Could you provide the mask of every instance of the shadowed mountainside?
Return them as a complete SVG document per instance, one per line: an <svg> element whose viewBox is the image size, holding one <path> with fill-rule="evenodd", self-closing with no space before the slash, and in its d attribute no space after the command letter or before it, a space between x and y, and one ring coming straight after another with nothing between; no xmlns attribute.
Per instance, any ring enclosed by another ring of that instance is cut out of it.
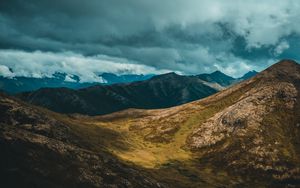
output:
<svg viewBox="0 0 300 188"><path fill-rule="evenodd" d="M3 187L117 187L164 187L146 173L133 167L128 166L109 154L104 148L95 151L89 143L84 141L76 131L78 125L73 124L64 117L46 110L30 106L19 101L2 94L0 94L0 146L1 150L0 161L0 186ZM98 128L101 132L107 136L113 134L116 142L118 135L104 129Z"/></svg>
<svg viewBox="0 0 300 188"><path fill-rule="evenodd" d="M127 84L117 84L105 86L100 85L78 90L74 90L65 88L51 89L50 88L38 90L34 92L23 93L17 96L21 98L21 99L33 104L45 107L51 110L62 113L78 113L92 115L105 114L129 108L142 108L147 109L169 107L182 104L188 102L201 98L206 97L217 92L222 87L219 87L201 80L196 77L182 76L173 73L169 73L164 75L155 76L149 80L139 82L135 82Z"/></svg>
<svg viewBox="0 0 300 188"><path fill-rule="evenodd" d="M91 115L97 115L106 114L130 108L149 109L165 108L179 105L206 97L215 93L233 84L253 76L250 72L245 75L245 78L236 79L228 76L218 71L210 74L203 74L195 76L183 76L172 73L168 73L163 75L155 76L148 80L123 84L103 85L99 85L77 90L65 88L50 88L40 89L36 91L23 93L16 95L21 99L30 103L41 106L60 113L77 113ZM111 77L108 73L104 75Z"/></svg>
<svg viewBox="0 0 300 188"><path fill-rule="evenodd" d="M236 82L237 81L236 79L225 74L219 71L216 71L210 74L203 74L197 75L197 77L205 81L213 83L217 83L222 86L225 87L226 87Z"/></svg>

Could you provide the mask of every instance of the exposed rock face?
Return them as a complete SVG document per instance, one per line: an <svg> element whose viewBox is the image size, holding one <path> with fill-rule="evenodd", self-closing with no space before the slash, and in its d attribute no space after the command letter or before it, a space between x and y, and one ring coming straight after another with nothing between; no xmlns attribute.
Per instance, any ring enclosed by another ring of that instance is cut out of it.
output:
<svg viewBox="0 0 300 188"><path fill-rule="evenodd" d="M292 182L298 182L300 178L300 154L299 150L300 130L298 125L300 121L300 110L299 106L300 100L300 65L291 61L285 60L271 67L257 76L248 81L247 87L252 86L253 87L240 96L236 102L220 111L197 127L187 139L187 144L194 152L204 152L204 156L215 163L237 172L246 171L253 169L261 171L262 177L269 177L281 182L289 181ZM234 87L241 88L245 87L241 84Z"/></svg>
<svg viewBox="0 0 300 188"><path fill-rule="evenodd" d="M272 85L266 85L252 89L246 93L240 98L238 102L228 107L215 115L204 123L197 129L193 132L191 137L190 144L191 148L200 148L210 146L215 144L221 141L227 137L238 136L245 136L248 131L252 131L254 130L259 131L261 127L261 123L266 115L272 112L278 105L277 101L281 101L285 104L281 107L289 110L293 109L298 93L294 85L286 82L276 84Z"/></svg>
<svg viewBox="0 0 300 188"><path fill-rule="evenodd" d="M73 132L69 125L55 118L59 116L50 112L32 107L0 94L0 146L1 150L0 161L0 186L3 187L163 187L163 185L151 178L146 174L138 170L127 165L123 164L112 156L104 152L95 152L90 148L88 143L86 143L75 134Z"/></svg>

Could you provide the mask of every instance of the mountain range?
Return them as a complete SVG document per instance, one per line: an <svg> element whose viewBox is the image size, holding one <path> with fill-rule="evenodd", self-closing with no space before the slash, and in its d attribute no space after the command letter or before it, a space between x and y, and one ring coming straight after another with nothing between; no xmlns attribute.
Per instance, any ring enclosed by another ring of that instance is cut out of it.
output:
<svg viewBox="0 0 300 188"><path fill-rule="evenodd" d="M145 110L139 109L129 109L101 116L87 116L79 114L67 115L60 114L23 102L16 98L0 94L0 142L1 148L0 163L1 183L7 187L15 186L48 187L201 187L300 187L300 65L293 60L282 60L253 77L235 84L206 98L170 108ZM152 77L151 83L161 85L161 77ZM179 75L168 74L164 76L175 82Z"/></svg>
<svg viewBox="0 0 300 188"><path fill-rule="evenodd" d="M205 74L194 76L188 76L178 75L175 73L170 73L154 76L147 80L123 84L103 85L98 85L77 90L66 88L43 88L36 91L23 93L17 95L19 98L32 104L38 105L60 113L77 113L91 115L97 115L110 113L125 109L132 108L149 109L170 107L182 104L203 98L213 94L237 82L241 81L241 79L235 79L220 72L219 70L210 74Z"/></svg>
<svg viewBox="0 0 300 188"><path fill-rule="evenodd" d="M141 81L149 79L154 76L156 75L152 74L148 74L146 75L140 74L130 74L118 75L111 73L102 73L100 76L105 80L105 84L111 84L124 83L128 83L132 82Z"/></svg>
<svg viewBox="0 0 300 188"><path fill-rule="evenodd" d="M101 84L106 85L118 83L127 83L137 81L145 80L150 78L155 75L139 75L133 74L117 75L110 73L103 73L98 76L104 81L103 83L97 82L80 82L80 78L75 75L69 76L65 73L56 73L49 77L38 78L28 77L21 77L7 78L0 75L0 90L10 94L14 94L22 92L34 91L43 88L62 88L62 87L74 89L78 89L87 87Z"/></svg>
<svg viewBox="0 0 300 188"><path fill-rule="evenodd" d="M104 81L102 82L81 82L80 77L76 75L68 75L65 73L58 72L49 77L36 78L32 77L25 77L19 76L11 78L0 76L0 90L5 92L9 94L15 94L17 93L34 91L43 88L62 88L79 89L88 87L96 85L109 85L114 84L127 83L147 80L156 75L150 74L145 75L141 74L130 74L118 75L111 73L103 73L98 76ZM225 87L240 80L248 79L257 73L256 71L251 71L247 73L242 77L237 79L231 77L224 74L219 71L217 71L210 74L201 74L196 76L203 80L209 82L217 83Z"/></svg>

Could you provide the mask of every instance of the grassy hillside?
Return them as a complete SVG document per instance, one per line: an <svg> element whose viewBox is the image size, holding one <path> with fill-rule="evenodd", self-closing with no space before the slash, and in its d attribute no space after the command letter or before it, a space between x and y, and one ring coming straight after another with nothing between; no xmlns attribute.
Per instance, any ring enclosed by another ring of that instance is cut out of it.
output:
<svg viewBox="0 0 300 188"><path fill-rule="evenodd" d="M85 132L85 136L96 148L105 146L109 151L125 161L150 170L156 178L164 182L174 182L178 185L196 187L201 185L216 186L232 185L237 186L268 186L288 183L292 185L298 185L299 181L299 115L299 90L300 70L299 65L289 61L284 61L272 67L254 78L202 100L176 107L160 110L128 110L104 116L94 117L74 117L74 121L82 123L84 127L94 127L91 131ZM112 135L108 136L97 131L97 128L103 128L113 131ZM115 133L121 137L117 141L112 142ZM284 74L287 70L290 74Z"/></svg>

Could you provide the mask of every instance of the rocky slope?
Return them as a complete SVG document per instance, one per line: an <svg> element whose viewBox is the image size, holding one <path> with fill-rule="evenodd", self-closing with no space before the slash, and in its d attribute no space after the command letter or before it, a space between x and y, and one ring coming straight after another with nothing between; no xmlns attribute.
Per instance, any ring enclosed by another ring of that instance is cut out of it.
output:
<svg viewBox="0 0 300 188"><path fill-rule="evenodd" d="M285 60L271 67L252 79L231 89L243 90L248 87L242 95L238 97L235 103L226 107L201 123L189 136L187 140L187 145L194 151L200 152L205 151L204 158L233 172L244 173L249 176L253 176L258 173L269 181L274 181L278 183L287 183L299 185L300 181L300 105L300 67L296 62ZM215 96L222 99L227 95L226 91Z"/></svg>
<svg viewBox="0 0 300 188"><path fill-rule="evenodd" d="M25 104L7 96L0 94L0 146L1 150L0 161L0 186L3 187L165 187L153 179L146 173L124 164L111 155L107 152L102 150L93 150L90 144L84 141L75 131L77 126L65 121L66 118L54 113Z"/></svg>

